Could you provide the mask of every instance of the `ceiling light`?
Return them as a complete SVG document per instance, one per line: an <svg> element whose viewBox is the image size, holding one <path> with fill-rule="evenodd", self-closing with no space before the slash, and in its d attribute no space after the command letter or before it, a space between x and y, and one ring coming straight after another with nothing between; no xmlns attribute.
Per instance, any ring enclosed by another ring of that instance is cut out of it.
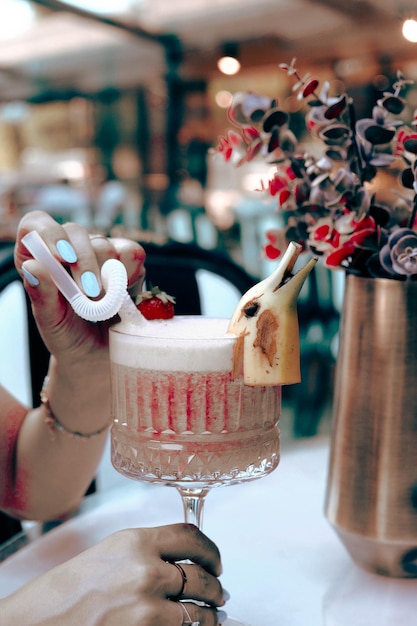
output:
<svg viewBox="0 0 417 626"><path fill-rule="evenodd" d="M225 90L220 90L222 91L217 92L215 96L215 100L217 105L222 108L226 108L225 109L229 107L232 101L233 97L231 93L229 91Z"/></svg>
<svg viewBox="0 0 417 626"><path fill-rule="evenodd" d="M402 31L404 38L413 43L417 43L417 21L414 19L406 19L403 24Z"/></svg>
<svg viewBox="0 0 417 626"><path fill-rule="evenodd" d="M218 68L223 74L230 75L234 75L239 72L241 65L239 61L235 57L222 57L218 60L217 64Z"/></svg>
<svg viewBox="0 0 417 626"><path fill-rule="evenodd" d="M229 75L234 75L238 73L241 67L241 65L238 59L238 44L234 42L228 42L223 45L222 55L220 57L217 62L217 66L220 71L224 74Z"/></svg>

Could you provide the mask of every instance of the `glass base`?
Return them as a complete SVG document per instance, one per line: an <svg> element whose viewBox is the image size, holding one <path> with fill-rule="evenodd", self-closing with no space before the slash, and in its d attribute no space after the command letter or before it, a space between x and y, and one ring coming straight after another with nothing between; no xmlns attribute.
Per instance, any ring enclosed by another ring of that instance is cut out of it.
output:
<svg viewBox="0 0 417 626"><path fill-rule="evenodd" d="M222 622L222 626L249 626L249 625L237 620L233 618L228 617L226 620L227 621Z"/></svg>

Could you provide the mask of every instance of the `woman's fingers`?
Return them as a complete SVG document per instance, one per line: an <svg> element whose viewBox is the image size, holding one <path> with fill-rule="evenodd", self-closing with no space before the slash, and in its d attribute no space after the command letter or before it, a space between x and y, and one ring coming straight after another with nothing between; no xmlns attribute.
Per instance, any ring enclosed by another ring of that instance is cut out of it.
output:
<svg viewBox="0 0 417 626"><path fill-rule="evenodd" d="M145 257L145 251L136 241L125 239L109 239L103 236L90 235L84 227L74 223L68 223L61 226L49 215L41 211L32 211L20 221L15 250L15 260L16 266L20 272L22 266L31 256L21 240L30 230L36 230L49 248L54 257L69 268L74 279L85 294L92 298L99 297L102 291L101 272L101 267L108 258L117 258L126 266L129 287L136 286L136 290L141 287L145 273L144 265ZM37 266L31 266L36 272Z"/></svg>
<svg viewBox="0 0 417 626"><path fill-rule="evenodd" d="M164 581L162 590L170 601L185 600L191 600L203 603L207 606L199 606L188 603L187 606L193 615L191 621L198 621L202 624L218 624L215 608L225 605L224 591L217 576L221 573L221 560L217 546L204 534L194 526L189 524L173 524L161 528L145 529L145 534L141 539L147 541L146 532L152 532L154 544L158 549L162 558L166 561L163 565L163 571L161 577ZM180 563L175 562L184 559L188 559L194 562Z"/></svg>
<svg viewBox="0 0 417 626"><path fill-rule="evenodd" d="M118 238L110 238L109 240L116 250L117 257L125 265L129 279L129 287L136 285L140 290L145 276L145 265L144 267L146 256L145 251L142 246L133 240ZM100 240L95 238L92 243L97 244Z"/></svg>
<svg viewBox="0 0 417 626"><path fill-rule="evenodd" d="M64 229L67 234L70 244L76 253L77 259L70 267L74 279L86 295L92 298L100 296L102 289L100 270L100 266L93 246L90 241L90 237L87 231L82 227L73 223L64 224ZM106 254L114 259L115 255L114 249L109 243L106 247Z"/></svg>
<svg viewBox="0 0 417 626"><path fill-rule="evenodd" d="M226 613L222 610L218 611L214 608L204 606L200 606L191 602L182 602L167 600L162 603L159 602L152 605L152 610L147 612L146 619L142 618L134 624L145 624L151 626L183 626L191 626L194 622L200 626L220 626L226 618Z"/></svg>
<svg viewBox="0 0 417 626"><path fill-rule="evenodd" d="M161 557L166 561L180 561L188 559L200 565L210 573L215 576L219 576L221 572L221 560L219 551L216 545L203 533L195 526L191 524L179 523L157 528L146 529L154 537L149 539L159 548Z"/></svg>
<svg viewBox="0 0 417 626"><path fill-rule="evenodd" d="M191 599L203 602L213 606L223 606L225 602L223 589L218 578L208 573L205 569L198 565L194 564L176 563L168 562L167 565L175 568L177 573L170 572L172 577L174 574L174 580L170 582L167 591L167 596L180 599Z"/></svg>
<svg viewBox="0 0 417 626"><path fill-rule="evenodd" d="M171 601L183 599L201 602L210 607L223 606L225 602L224 593L218 577L221 572L221 563L220 556L217 546L204 534L191 524L180 523L158 527L139 529L134 540L137 544L136 550L138 555L145 553L155 564L155 555L158 560L158 564L156 570L154 565L144 576L145 582L159 597L163 596ZM194 562L180 563L176 563L188 559Z"/></svg>
<svg viewBox="0 0 417 626"><path fill-rule="evenodd" d="M222 611L218 612L217 610L212 608L198 605L192 602L178 602L177 604L179 609L181 609L180 621L178 621L178 626L182 626L185 624L190 625L194 622L203 626L219 626L227 615Z"/></svg>
<svg viewBox="0 0 417 626"><path fill-rule="evenodd" d="M33 259L30 259L24 262L22 266L25 283L25 287L30 297L32 305L32 310L38 325L41 334L43 334L43 329L53 328L64 320L71 307L58 292L50 277L48 272L40 263Z"/></svg>
<svg viewBox="0 0 417 626"><path fill-rule="evenodd" d="M21 240L26 234L33 230L36 230L48 246L53 255L61 261L72 262L76 262L76 253L71 247L68 237L64 228L60 225L49 215L41 211L32 211L23 217L19 224L16 241L15 252L15 263L17 268L20 269L24 261L30 259L31 255Z"/></svg>

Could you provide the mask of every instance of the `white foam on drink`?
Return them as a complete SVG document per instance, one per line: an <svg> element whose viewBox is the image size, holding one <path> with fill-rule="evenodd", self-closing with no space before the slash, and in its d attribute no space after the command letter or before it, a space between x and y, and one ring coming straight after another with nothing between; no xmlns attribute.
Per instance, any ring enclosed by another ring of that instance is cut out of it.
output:
<svg viewBox="0 0 417 626"><path fill-rule="evenodd" d="M110 330L110 348L111 360L119 364L136 368L176 371L226 371L232 369L233 353L236 336L227 333L228 319L209 318L202 316L176 316L170 320L156 320L134 329L134 333L131 325L125 326L121 323Z"/></svg>

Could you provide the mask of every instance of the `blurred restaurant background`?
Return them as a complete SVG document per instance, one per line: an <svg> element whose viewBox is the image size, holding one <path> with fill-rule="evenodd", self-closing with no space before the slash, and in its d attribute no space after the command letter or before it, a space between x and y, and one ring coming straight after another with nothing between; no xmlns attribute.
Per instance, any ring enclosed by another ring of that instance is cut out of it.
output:
<svg viewBox="0 0 417 626"><path fill-rule="evenodd" d="M399 68L407 78L417 81L417 37L404 38L403 21L417 19L417 1L390 0L175 0L0 0L0 240L13 242L17 222L24 213L38 208L50 212L58 221L76 220L94 232L119 233L161 246L173 241L219 252L241 267L254 281L265 276L273 267L262 256L265 229L281 225L274 199L259 191L259 178L268 176L265 163L253 162L237 169L212 150L229 125L226 112L232 93L249 89L278 99L291 114L291 125L297 136L304 137L303 116L287 75L278 66L296 57L300 71L328 81L336 94L346 89L355 99L359 115L370 114L376 98L391 85ZM323 270L302 306L301 325L303 361L303 392L296 385L286 392L292 415L288 430L297 436L311 436L328 425L341 293L340 278ZM417 89L411 84L407 95L410 120L417 105ZM219 59L227 56L233 68L219 69Z"/></svg>

